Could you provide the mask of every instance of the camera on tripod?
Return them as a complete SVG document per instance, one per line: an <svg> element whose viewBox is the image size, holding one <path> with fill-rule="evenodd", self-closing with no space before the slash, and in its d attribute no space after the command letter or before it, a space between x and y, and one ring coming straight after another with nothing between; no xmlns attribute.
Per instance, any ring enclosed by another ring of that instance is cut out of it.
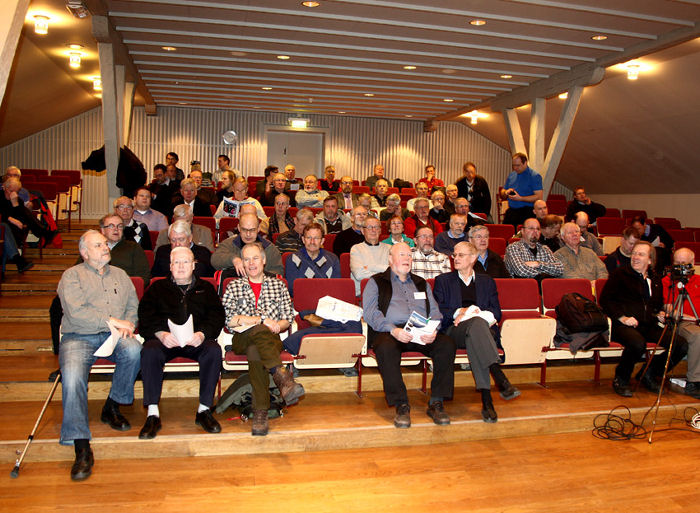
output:
<svg viewBox="0 0 700 513"><path fill-rule="evenodd" d="M683 283L683 284L687 284L691 276L695 275L695 270L693 264L675 264L669 267L667 272L671 275L670 276L673 281L679 281Z"/></svg>

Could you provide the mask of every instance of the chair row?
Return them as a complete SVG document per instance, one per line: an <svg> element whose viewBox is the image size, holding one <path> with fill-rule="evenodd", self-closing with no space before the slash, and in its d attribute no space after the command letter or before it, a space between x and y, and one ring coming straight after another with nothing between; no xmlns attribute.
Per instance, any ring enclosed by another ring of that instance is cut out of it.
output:
<svg viewBox="0 0 700 513"><path fill-rule="evenodd" d="M56 202L55 219L58 220L61 213L65 213L68 219L68 226L70 231L72 211L77 211L81 222L82 218L82 175L80 170L52 170L50 174L46 169L22 169L22 181L25 188L40 191L47 202ZM61 208L61 199L63 199L66 208Z"/></svg>

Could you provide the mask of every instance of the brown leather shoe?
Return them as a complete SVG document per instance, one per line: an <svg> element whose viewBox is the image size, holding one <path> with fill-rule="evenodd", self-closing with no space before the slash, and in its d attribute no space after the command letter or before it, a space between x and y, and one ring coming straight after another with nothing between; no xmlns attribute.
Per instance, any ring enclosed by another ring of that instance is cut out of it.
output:
<svg viewBox="0 0 700 513"><path fill-rule="evenodd" d="M279 390L284 401L287 406L290 406L297 403L300 397L304 395L305 393L303 386L295 382L291 373L284 366L280 365L276 369L275 373L273 375L273 381Z"/></svg>
<svg viewBox="0 0 700 513"><path fill-rule="evenodd" d="M252 428L251 430L252 436L266 436L269 430L268 421L268 414L267 410L254 410L252 418Z"/></svg>
<svg viewBox="0 0 700 513"><path fill-rule="evenodd" d="M94 458L93 453L90 447L77 450L76 453L76 457L70 473L72 481L82 481L86 479L91 475L91 471L94 464Z"/></svg>
<svg viewBox="0 0 700 513"><path fill-rule="evenodd" d="M401 429L410 428L411 424L410 413L410 406L406 403L402 404L396 405L396 412L394 422L395 427Z"/></svg>
<svg viewBox="0 0 700 513"><path fill-rule="evenodd" d="M321 326L321 325L324 320L323 318L313 313L307 315L302 318L314 327L318 327Z"/></svg>
<svg viewBox="0 0 700 513"><path fill-rule="evenodd" d="M444 409L442 401L437 401L431 404L430 404L427 410L427 415L433 420L435 424L440 425L450 425L450 420L449 416Z"/></svg>

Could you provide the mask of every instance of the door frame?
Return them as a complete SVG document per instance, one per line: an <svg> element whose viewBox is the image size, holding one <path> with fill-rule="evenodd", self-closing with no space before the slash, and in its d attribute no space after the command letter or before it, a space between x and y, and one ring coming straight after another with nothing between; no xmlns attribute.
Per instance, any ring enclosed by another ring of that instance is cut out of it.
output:
<svg viewBox="0 0 700 513"><path fill-rule="evenodd" d="M318 178L324 178L323 172L329 159L329 149L327 143L330 137L330 128L317 127L297 128L292 127L289 125L264 125L264 132L263 157L264 161L267 161L268 153L268 134L271 132L294 132L315 133L322 134L322 163L320 172L323 174Z"/></svg>

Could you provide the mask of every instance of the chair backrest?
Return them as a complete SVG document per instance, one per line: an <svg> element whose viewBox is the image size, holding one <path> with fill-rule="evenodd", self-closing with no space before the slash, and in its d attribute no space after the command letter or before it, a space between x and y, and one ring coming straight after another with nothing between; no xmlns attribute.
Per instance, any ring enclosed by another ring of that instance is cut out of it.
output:
<svg viewBox="0 0 700 513"><path fill-rule="evenodd" d="M81 184L81 172L77 170L52 170L51 175L52 177L59 176L63 176L69 178L71 186L77 186Z"/></svg>
<svg viewBox="0 0 700 513"><path fill-rule="evenodd" d="M151 245L154 249L156 247L156 243L159 235L159 231L157 231L149 230L149 236L151 240Z"/></svg>
<svg viewBox="0 0 700 513"><path fill-rule="evenodd" d="M147 258L149 265L149 269L152 269L154 264L154 251L150 250L144 250L144 252Z"/></svg>
<svg viewBox="0 0 700 513"><path fill-rule="evenodd" d="M57 186L55 183L39 181L32 184L32 189L40 191L46 201L55 201L58 193Z"/></svg>
<svg viewBox="0 0 700 513"><path fill-rule="evenodd" d="M667 231L672 238L673 238L676 243L681 242L695 242L693 231L689 230L677 229L667 229Z"/></svg>
<svg viewBox="0 0 700 513"><path fill-rule="evenodd" d="M213 217L205 216L193 216L193 224L197 224L209 228L211 232L212 236L212 240L216 240L216 221Z"/></svg>
<svg viewBox="0 0 700 513"><path fill-rule="evenodd" d="M27 175L31 175L39 180L44 179L48 177L48 170L44 169L28 168L21 168L22 177L25 177Z"/></svg>
<svg viewBox="0 0 700 513"><path fill-rule="evenodd" d="M350 253L342 253L340 256L341 278L351 278L350 261Z"/></svg>
<svg viewBox="0 0 700 513"><path fill-rule="evenodd" d="M509 279L499 278L495 280L499 297L499 302L502 310L536 310L539 312L541 304L539 291L537 281L531 278L513 278Z"/></svg>
<svg viewBox="0 0 700 513"><path fill-rule="evenodd" d="M560 302L563 295L569 293L578 293L589 299L594 300L593 290L590 281L585 279L569 279L550 278L542 280L542 298L544 313L547 315L555 316L554 310Z"/></svg>
<svg viewBox="0 0 700 513"><path fill-rule="evenodd" d="M266 216L270 217L274 215L275 211L273 206L264 206L263 209L265 213Z"/></svg>
<svg viewBox="0 0 700 513"><path fill-rule="evenodd" d="M229 237L228 232L236 229L238 225L239 219L231 217L224 217L219 220L219 239L222 241Z"/></svg>
<svg viewBox="0 0 700 513"><path fill-rule="evenodd" d="M326 296L331 296L342 301L353 304L357 304L354 282L351 278L314 278L310 279L306 278L300 278L295 280L293 284L294 294L294 306L296 311L315 309L320 298Z"/></svg>
<svg viewBox="0 0 700 513"><path fill-rule="evenodd" d="M603 241L602 246L604 254L609 254L616 250L620 245L622 240L622 236L615 236L609 235L603 237Z"/></svg>
<svg viewBox="0 0 700 513"><path fill-rule="evenodd" d="M548 199L546 202L548 209L548 213L554 215L565 215L567 210L568 205L565 200L556 200Z"/></svg>
<svg viewBox="0 0 700 513"><path fill-rule="evenodd" d="M565 195L561 194L549 194L547 200L564 201L566 201L567 200Z"/></svg>
<svg viewBox="0 0 700 513"><path fill-rule="evenodd" d="M370 192L370 187L369 187L365 185L360 185L362 186L354 186L353 189L353 193L359 194L368 193Z"/></svg>
<svg viewBox="0 0 700 513"><path fill-rule="evenodd" d="M502 238L506 241L515 235L515 231L513 225L499 224L485 224L489 231L489 236L492 237Z"/></svg>
<svg viewBox="0 0 700 513"><path fill-rule="evenodd" d="M286 262L289 257L295 253L291 252L287 251L287 252L282 253L281 257L283 265L283 267L285 270L285 276L286 274Z"/></svg>
<svg viewBox="0 0 700 513"><path fill-rule="evenodd" d="M137 296L140 302L141 298L142 299L144 292L144 283L143 278L136 276L132 276L131 279L132 282L136 291Z"/></svg>
<svg viewBox="0 0 700 513"><path fill-rule="evenodd" d="M667 230L681 230L682 226L679 220L675 218L661 217L657 217L654 219L654 223L660 225Z"/></svg>
<svg viewBox="0 0 700 513"><path fill-rule="evenodd" d="M605 217L622 217L620 209L607 207L606 210Z"/></svg>
<svg viewBox="0 0 700 513"><path fill-rule="evenodd" d="M492 251L496 253L503 258L505 254L507 244L505 239L498 237L493 237L489 236L489 241L488 246Z"/></svg>
<svg viewBox="0 0 700 513"><path fill-rule="evenodd" d="M333 233L334 234L326 234L324 237L324 241L323 248L328 251L332 252L333 248L333 245L337 234Z"/></svg>
<svg viewBox="0 0 700 513"><path fill-rule="evenodd" d="M611 235L614 236L620 236L625 227L625 221L623 218L613 217L598 217L597 220L598 234L601 236Z"/></svg>
<svg viewBox="0 0 700 513"><path fill-rule="evenodd" d="M632 218L638 216L643 216L645 219L648 218L647 214L645 210L629 209L622 209L622 217L625 218Z"/></svg>
<svg viewBox="0 0 700 513"><path fill-rule="evenodd" d="M595 280L595 284L594 286L595 290L596 302L599 303L600 301L600 297L603 290L607 281L607 278L600 278Z"/></svg>

